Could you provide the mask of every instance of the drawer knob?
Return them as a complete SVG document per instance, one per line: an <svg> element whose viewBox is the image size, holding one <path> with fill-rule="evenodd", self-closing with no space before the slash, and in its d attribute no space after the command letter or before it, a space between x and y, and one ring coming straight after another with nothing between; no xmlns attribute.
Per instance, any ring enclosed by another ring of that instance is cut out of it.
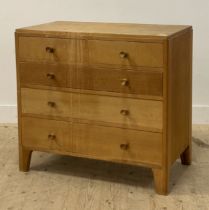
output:
<svg viewBox="0 0 209 210"><path fill-rule="evenodd" d="M128 86L129 84L129 83L128 79L124 78L125 79L121 79L121 85L124 86Z"/></svg>
<svg viewBox="0 0 209 210"><path fill-rule="evenodd" d="M47 73L47 75L46 75L48 79L55 79L55 75L52 73Z"/></svg>
<svg viewBox="0 0 209 210"><path fill-rule="evenodd" d="M55 51L55 49L51 47L46 47L46 52L50 53L54 53Z"/></svg>
<svg viewBox="0 0 209 210"><path fill-rule="evenodd" d="M123 150L128 150L129 148L129 144L128 143L126 144L120 144L120 148Z"/></svg>
<svg viewBox="0 0 209 210"><path fill-rule="evenodd" d="M57 106L56 105L56 103L51 101L49 101L48 104L48 106L53 107Z"/></svg>
<svg viewBox="0 0 209 210"><path fill-rule="evenodd" d="M56 139L56 135L54 133L50 133L48 136L48 139L52 140Z"/></svg>
<svg viewBox="0 0 209 210"><path fill-rule="evenodd" d="M127 58L128 57L128 53L121 51L120 53L120 57L123 58Z"/></svg>
<svg viewBox="0 0 209 210"><path fill-rule="evenodd" d="M120 111L120 115L121 113L124 117L125 116L129 115L129 111L127 109L123 109Z"/></svg>

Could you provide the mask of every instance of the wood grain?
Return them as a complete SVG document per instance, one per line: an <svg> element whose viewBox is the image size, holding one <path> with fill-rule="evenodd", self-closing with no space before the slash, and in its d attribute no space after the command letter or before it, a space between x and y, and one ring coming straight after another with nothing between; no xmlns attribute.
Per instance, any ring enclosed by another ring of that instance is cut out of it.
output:
<svg viewBox="0 0 209 210"><path fill-rule="evenodd" d="M146 43L134 42L130 42L114 41L116 42L108 41L104 41L90 40L89 42L88 40L89 59L89 63L92 64L108 64L124 66L137 66L158 67L162 67L164 63L163 56L163 48L162 44L156 43ZM123 58L120 57L120 53L122 53L122 52L127 54L127 57Z"/></svg>
<svg viewBox="0 0 209 210"><path fill-rule="evenodd" d="M102 91L113 92L121 93L124 98L128 94L132 94L143 95L152 97L153 96L157 96L162 97L163 91L163 73L160 71L148 70L150 69L138 71L132 70L127 70L117 69L117 70L109 68L98 68L86 66L72 66L68 72L67 86L73 88L78 89ZM128 82L124 84L124 81Z"/></svg>
<svg viewBox="0 0 209 210"><path fill-rule="evenodd" d="M66 93L55 91L38 90L32 89L22 88L21 91L21 97L22 105L21 110L22 108L22 113L31 113L36 114L47 115L63 117L67 117L72 116L72 108L71 110L72 104L72 96L70 93Z"/></svg>
<svg viewBox="0 0 209 210"><path fill-rule="evenodd" d="M191 113L192 101L191 97L192 85L192 76L191 78L192 70L192 34L191 30L183 35L170 40L169 45L169 58L168 81L168 140L170 143L170 154L169 160L171 164L183 153L188 146L191 153Z"/></svg>
<svg viewBox="0 0 209 210"><path fill-rule="evenodd" d="M83 123L73 123L62 121L35 118L31 117L22 117L22 129L23 133L22 137L22 141L25 148L33 148L34 150L41 149L46 149L49 151L58 150L60 151L71 152L85 156L114 162L115 161L135 162L137 164L145 164L154 165L160 167L162 163L162 133L156 133L132 130L102 126L94 125ZM52 139L47 136L52 134L56 137ZM122 145L128 145L126 147Z"/></svg>
<svg viewBox="0 0 209 210"><path fill-rule="evenodd" d="M100 126L95 126L87 124L73 124L73 130L75 134L75 138L73 142L74 146L74 151L77 153L93 156L107 160L112 161L119 159L120 160L133 161L145 163L155 165L161 166L162 162L162 133L155 133L122 129L110 127L111 128ZM127 145L127 148L123 147L123 145Z"/></svg>
<svg viewBox="0 0 209 210"><path fill-rule="evenodd" d="M50 150L56 149L59 150L72 151L72 137L71 139L72 134L71 123L69 122L50 120L41 119L35 118L23 117L22 120L22 142L25 147L34 147L46 148Z"/></svg>
<svg viewBox="0 0 209 210"><path fill-rule="evenodd" d="M19 37L19 60L22 61L45 61L55 63L74 63L78 62L78 63L82 62L82 58L78 56L78 44L75 39L59 39L51 38L33 37ZM47 52L46 48L48 47L52 48L55 52ZM82 57L82 52L79 51L79 53Z"/></svg>
<svg viewBox="0 0 209 210"><path fill-rule="evenodd" d="M83 37L87 38L98 37L96 38L102 37L103 39L106 37L109 39L117 38L118 39L123 38L123 39L127 38L128 40L132 39L136 39L155 40L159 40L166 39L179 34L192 27L191 26L173 25L168 25L146 24L120 23L109 23L87 22L60 21L55 21L57 22L53 22L34 26L18 29L17 32L18 33L31 36L33 35L44 36L64 37L68 38L73 37L79 37L79 38Z"/></svg>
<svg viewBox="0 0 209 210"><path fill-rule="evenodd" d="M22 113L26 113L46 115L56 116L63 117L68 117L112 123L121 124L128 127L148 127L153 128L162 129L162 102L158 101L145 100L114 97L101 96L97 96L89 94L85 94L67 93L63 92L31 89L26 88L22 88ZM128 114L126 115L121 114L121 110L127 110ZM54 106L50 106L49 103L50 102L54 103Z"/></svg>
<svg viewBox="0 0 209 210"><path fill-rule="evenodd" d="M163 96L144 95L133 94L125 93L127 94L122 93L112 92L99 90L90 90L86 89L74 88L66 87L68 88L63 87L59 87L42 85L29 84L25 84L21 87L34 89L49 90L65 92L69 92L81 94L102 95L100 96L104 96L119 97L138 99L141 99L159 101L164 101Z"/></svg>
<svg viewBox="0 0 209 210"><path fill-rule="evenodd" d="M42 85L60 87L66 87L67 85L67 77L68 65L58 64L50 64L31 62L22 62L24 63L19 63L20 81L21 85L23 86L28 84L35 85Z"/></svg>
<svg viewBox="0 0 209 210"><path fill-rule="evenodd" d="M19 170L25 172L29 171L31 159L32 154L32 150L27 148L27 147L20 145L19 146Z"/></svg>

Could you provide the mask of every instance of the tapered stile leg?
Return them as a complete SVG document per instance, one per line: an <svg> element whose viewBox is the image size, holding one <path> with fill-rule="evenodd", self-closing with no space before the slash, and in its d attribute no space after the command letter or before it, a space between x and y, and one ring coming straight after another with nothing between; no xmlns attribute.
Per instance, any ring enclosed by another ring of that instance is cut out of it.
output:
<svg viewBox="0 0 209 210"><path fill-rule="evenodd" d="M31 160L32 150L30 150L22 146L19 146L19 170L25 172L29 171L30 165Z"/></svg>
<svg viewBox="0 0 209 210"><path fill-rule="evenodd" d="M191 146L188 146L182 154L180 155L181 159L181 163L184 165L190 165L191 163L191 156L192 156L191 152L192 154L191 150Z"/></svg>
<svg viewBox="0 0 209 210"><path fill-rule="evenodd" d="M163 195L167 195L168 193L168 185L169 175L168 170L164 169L158 169L154 168L152 169L154 178L155 191L159 194Z"/></svg>

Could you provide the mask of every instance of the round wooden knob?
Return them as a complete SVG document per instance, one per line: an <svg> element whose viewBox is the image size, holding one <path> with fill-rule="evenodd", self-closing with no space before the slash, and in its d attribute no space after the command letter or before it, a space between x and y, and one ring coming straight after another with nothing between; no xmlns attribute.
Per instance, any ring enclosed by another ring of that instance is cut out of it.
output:
<svg viewBox="0 0 209 210"><path fill-rule="evenodd" d="M54 53L55 51L55 49L51 47L46 47L46 52L49 53Z"/></svg>
<svg viewBox="0 0 209 210"><path fill-rule="evenodd" d="M121 114L125 116L129 115L129 111L125 109L123 109L120 111L120 115Z"/></svg>
<svg viewBox="0 0 209 210"><path fill-rule="evenodd" d="M121 51L123 52L119 52L121 53L119 54L121 58L127 58L128 57L128 53Z"/></svg>
<svg viewBox="0 0 209 210"><path fill-rule="evenodd" d="M56 139L56 135L54 133L50 133L48 136L48 139L52 140Z"/></svg>
<svg viewBox="0 0 209 210"><path fill-rule="evenodd" d="M129 146L128 142L127 144L120 144L120 148L123 150L128 150Z"/></svg>
<svg viewBox="0 0 209 210"><path fill-rule="evenodd" d="M124 78L125 79L121 79L121 85L124 86L128 86L129 84L129 83L128 79Z"/></svg>
<svg viewBox="0 0 209 210"><path fill-rule="evenodd" d="M51 101L49 101L48 104L48 106L53 107L57 106L56 105L56 103Z"/></svg>
<svg viewBox="0 0 209 210"><path fill-rule="evenodd" d="M52 73L47 73L47 75L46 75L48 79L55 79L55 75Z"/></svg>

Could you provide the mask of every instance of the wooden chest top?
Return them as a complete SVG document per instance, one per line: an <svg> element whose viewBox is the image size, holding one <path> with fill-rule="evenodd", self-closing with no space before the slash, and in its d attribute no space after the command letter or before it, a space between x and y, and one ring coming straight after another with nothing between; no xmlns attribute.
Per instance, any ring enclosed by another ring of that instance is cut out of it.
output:
<svg viewBox="0 0 209 210"><path fill-rule="evenodd" d="M34 35L41 34L48 36L57 36L74 37L77 35L80 37L90 37L93 35L109 37L126 38L126 37L133 38L137 37L140 38L146 38L162 39L166 39L182 32L192 27L191 26L173 25L154 25L150 24L116 23L107 23L85 22L59 21L55 21L57 22L53 22L34 26L22 28L16 30L17 33L32 34Z"/></svg>

